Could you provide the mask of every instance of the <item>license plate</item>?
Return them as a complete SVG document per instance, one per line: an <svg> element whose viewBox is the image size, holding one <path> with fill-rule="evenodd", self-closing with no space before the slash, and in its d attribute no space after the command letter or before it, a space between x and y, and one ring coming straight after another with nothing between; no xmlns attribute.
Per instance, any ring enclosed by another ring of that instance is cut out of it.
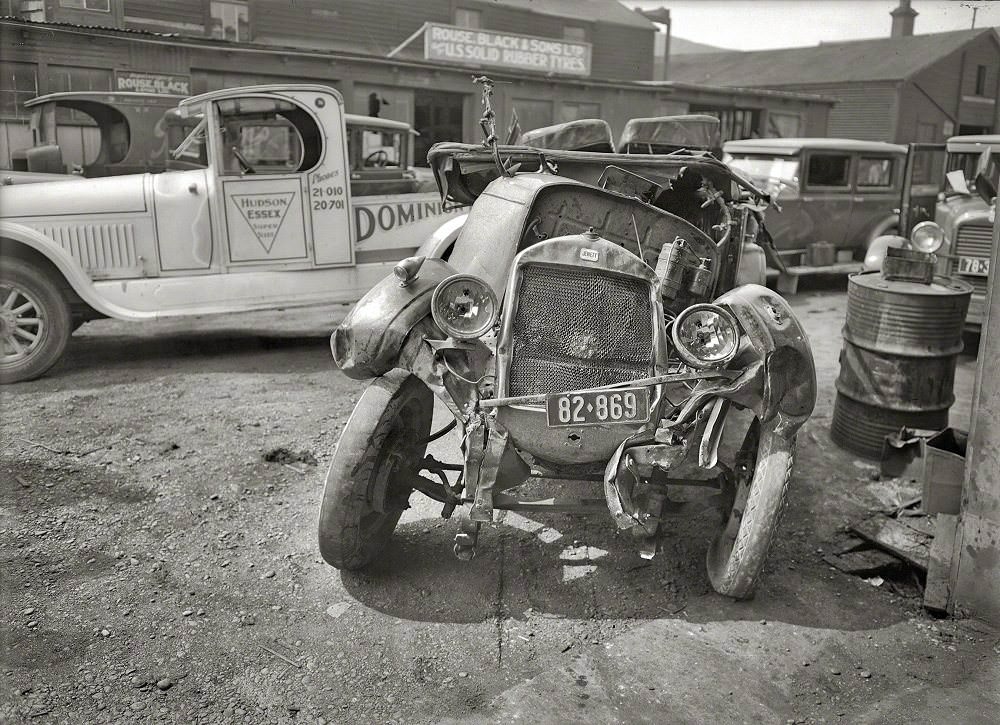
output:
<svg viewBox="0 0 1000 725"><path fill-rule="evenodd" d="M583 426L616 424L639 423L648 421L650 415L649 406L649 393L647 388L627 388L623 389L548 395L546 401L547 423L549 427Z"/></svg>
<svg viewBox="0 0 1000 725"><path fill-rule="evenodd" d="M989 258L970 257L962 256L958 258L958 273L967 275L978 276L988 276L989 272Z"/></svg>

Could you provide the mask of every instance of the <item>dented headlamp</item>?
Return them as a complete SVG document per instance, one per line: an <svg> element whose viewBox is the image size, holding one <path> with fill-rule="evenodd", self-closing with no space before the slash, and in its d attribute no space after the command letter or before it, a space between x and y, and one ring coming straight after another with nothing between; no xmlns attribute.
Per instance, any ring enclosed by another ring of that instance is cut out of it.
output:
<svg viewBox="0 0 1000 725"><path fill-rule="evenodd" d="M492 328L499 314L499 307L495 293L485 281L472 275L458 274L444 279L437 287L432 295L431 306L432 317L441 330L451 337L462 340L469 340L481 337Z"/></svg>
<svg viewBox="0 0 1000 725"><path fill-rule="evenodd" d="M685 309L674 321L671 332L671 336L675 349L683 361L696 368L706 368L719 367L728 363L734 358L739 348L740 332L734 317L724 308L710 304L697 304Z"/></svg>

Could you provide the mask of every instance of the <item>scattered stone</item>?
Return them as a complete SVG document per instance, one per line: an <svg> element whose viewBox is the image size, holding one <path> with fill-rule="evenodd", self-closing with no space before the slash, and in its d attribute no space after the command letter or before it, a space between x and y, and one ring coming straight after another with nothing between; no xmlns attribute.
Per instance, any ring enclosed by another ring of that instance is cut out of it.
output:
<svg viewBox="0 0 1000 725"><path fill-rule="evenodd" d="M460 671L458 674L459 679L460 678L467 678L469 675L469 673L464 671Z"/></svg>
<svg viewBox="0 0 1000 725"><path fill-rule="evenodd" d="M37 621L32 620L28 622L26 626L29 628L34 628L38 625Z"/></svg>
<svg viewBox="0 0 1000 725"><path fill-rule="evenodd" d="M212 493L209 498L214 501L220 499L220 495L217 493Z"/></svg>
<svg viewBox="0 0 1000 725"><path fill-rule="evenodd" d="M873 676L871 672L866 670L862 670L859 675L864 679L869 679Z"/></svg>
<svg viewBox="0 0 1000 725"><path fill-rule="evenodd" d="M333 618L338 618L346 612L350 608L351 604L350 602L339 602L330 606L325 610L327 615Z"/></svg>
<svg viewBox="0 0 1000 725"><path fill-rule="evenodd" d="M172 680L168 678L164 678L157 681L156 685L159 690L165 691L171 688L174 684Z"/></svg>
<svg viewBox="0 0 1000 725"><path fill-rule="evenodd" d="M256 618L252 615L248 614L240 617L239 622L240 626L254 626L256 623Z"/></svg>
<svg viewBox="0 0 1000 725"><path fill-rule="evenodd" d="M35 609L30 607L23 610L23 614L27 616L28 616L34 613Z"/></svg>
<svg viewBox="0 0 1000 725"><path fill-rule="evenodd" d="M109 637L111 633L110 632L110 631L106 629L102 629L101 632L101 636L105 637Z"/></svg>
<svg viewBox="0 0 1000 725"><path fill-rule="evenodd" d="M263 578L267 579L274 578L276 574L277 573L273 570L268 570L263 576Z"/></svg>
<svg viewBox="0 0 1000 725"><path fill-rule="evenodd" d="M835 675L841 675L841 670L836 668L834 668L830 670L830 674Z"/></svg>
<svg viewBox="0 0 1000 725"><path fill-rule="evenodd" d="M296 452L285 446L280 446L264 453L263 457L264 461L282 464L289 464L299 462L314 466L318 465L318 461L312 452L304 449Z"/></svg>
<svg viewBox="0 0 1000 725"><path fill-rule="evenodd" d="M194 611L190 609L186 609L182 612L182 616L187 617L191 616L194 612Z"/></svg>

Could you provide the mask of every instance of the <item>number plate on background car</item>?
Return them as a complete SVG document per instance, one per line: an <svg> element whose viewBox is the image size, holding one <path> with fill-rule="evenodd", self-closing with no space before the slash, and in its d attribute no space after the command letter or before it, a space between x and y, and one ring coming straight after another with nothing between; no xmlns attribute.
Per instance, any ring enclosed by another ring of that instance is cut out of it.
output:
<svg viewBox="0 0 1000 725"><path fill-rule="evenodd" d="M958 273L967 275L980 276L988 276L990 260L988 258L970 257L963 256L958 258Z"/></svg>
<svg viewBox="0 0 1000 725"><path fill-rule="evenodd" d="M547 423L549 427L617 424L645 422L649 419L649 394L646 388L623 389L548 395L546 401Z"/></svg>

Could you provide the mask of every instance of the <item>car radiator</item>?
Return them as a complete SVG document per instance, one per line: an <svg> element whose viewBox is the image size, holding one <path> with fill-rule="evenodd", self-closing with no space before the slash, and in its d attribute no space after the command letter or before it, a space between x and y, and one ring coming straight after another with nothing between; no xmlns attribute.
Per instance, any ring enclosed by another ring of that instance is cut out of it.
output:
<svg viewBox="0 0 1000 725"><path fill-rule="evenodd" d="M507 394L513 396L567 391L635 380L650 375L653 368L653 315L650 285L643 279L587 267L564 267L529 263L520 266L515 311L511 329L511 359Z"/></svg>
<svg viewBox="0 0 1000 725"><path fill-rule="evenodd" d="M992 252L992 226L984 224L963 224L958 229L953 253L956 257L961 256L985 258L990 259ZM973 285L975 295L986 295L988 280L986 276L960 275L960 278ZM952 270L953 274L957 273L958 259L952 260Z"/></svg>

